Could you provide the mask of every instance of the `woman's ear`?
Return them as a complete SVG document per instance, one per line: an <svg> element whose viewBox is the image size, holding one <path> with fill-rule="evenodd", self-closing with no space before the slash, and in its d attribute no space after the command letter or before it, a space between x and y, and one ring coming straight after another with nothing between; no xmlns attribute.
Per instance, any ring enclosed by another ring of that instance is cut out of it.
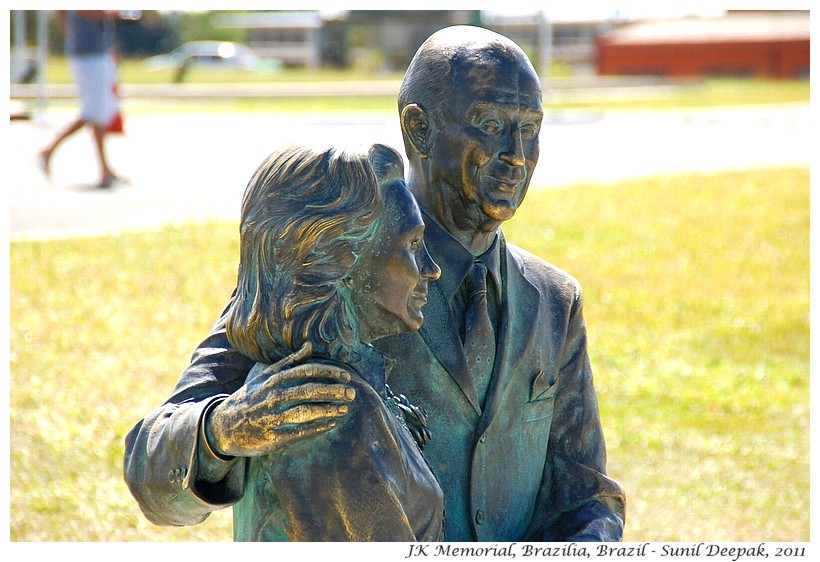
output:
<svg viewBox="0 0 820 562"><path fill-rule="evenodd" d="M401 125L403 135L415 149L420 158L424 159L428 157L431 143L430 139L431 135L429 119L427 114L423 108L416 104L409 104L402 109L401 116Z"/></svg>

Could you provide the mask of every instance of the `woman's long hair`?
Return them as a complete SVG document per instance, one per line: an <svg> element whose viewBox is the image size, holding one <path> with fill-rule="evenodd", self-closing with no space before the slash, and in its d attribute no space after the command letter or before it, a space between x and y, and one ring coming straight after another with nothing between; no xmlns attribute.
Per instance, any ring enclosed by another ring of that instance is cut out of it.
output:
<svg viewBox="0 0 820 562"><path fill-rule="evenodd" d="M258 362L273 363L310 341L315 355L348 362L350 352L359 342L358 327L345 281L357 260L374 237L383 213L383 204L377 180L367 155L330 148L318 150L305 146L289 145L271 154L261 165L250 180L243 198L240 228L240 260L236 294L227 313L227 337L233 347Z"/></svg>

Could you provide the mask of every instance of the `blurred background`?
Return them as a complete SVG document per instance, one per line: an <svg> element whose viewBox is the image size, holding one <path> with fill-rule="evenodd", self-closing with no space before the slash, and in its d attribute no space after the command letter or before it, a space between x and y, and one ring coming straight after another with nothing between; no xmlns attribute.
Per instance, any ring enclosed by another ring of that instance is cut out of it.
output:
<svg viewBox="0 0 820 562"><path fill-rule="evenodd" d="M590 75L636 75L661 77L710 76L809 78L809 12L700 9L691 9L665 8L637 11L585 7L513 12L468 10L363 11L359 10L246 12L120 11L117 25L118 45L122 57L132 60L167 53L193 41L231 41L248 45L246 70L297 68L315 70L331 68L372 72L402 72L418 46L432 33L445 25L462 24L485 26L512 38L526 50L544 77ZM47 76L48 55L60 55L63 37L49 11L11 11L12 83L31 83ZM173 73L172 81L184 82L185 74ZM205 54L215 61L218 53ZM226 60L230 53L219 53Z"/></svg>
<svg viewBox="0 0 820 562"><path fill-rule="evenodd" d="M235 285L240 200L248 178L267 154L284 142L315 141L346 145L382 142L402 148L395 98L404 69L419 45L435 30L457 23L484 26L514 39L529 54L544 84L545 119L541 134L541 156L525 204L505 229L508 239L573 273L585 289L587 322L612 475L625 486L629 500L626 541L809 541L809 303L810 11L694 9L566 9L535 10L119 11L116 26L124 132L109 138L109 161L126 181L108 190L95 189L90 136L76 135L53 155L49 179L39 170L36 154L78 111L63 47L64 39L53 10L9 11L10 87L6 177L10 242L10 537L12 541L230 541L230 510L221 511L199 526L179 529L156 528L143 518L121 479L123 438L132 425L166 399L191 353L219 315Z"/></svg>
<svg viewBox="0 0 820 562"><path fill-rule="evenodd" d="M606 179L684 169L725 167L746 162L801 160L809 149L792 130L805 120L808 106L780 108L776 118L758 111L767 102L809 101L809 11L735 11L658 8L649 11L581 8L509 12L470 10L361 11L120 11L116 24L120 88L127 134L107 140L114 168L144 192L167 198L187 192L168 171L185 163L181 156L200 154L198 163L213 189L197 202L205 216L237 211L232 203L255 165L279 143L315 138L354 144L380 141L402 147L394 101L404 69L420 43L435 30L451 24L481 25L511 37L529 54L544 83L546 126L561 126L560 135L542 135L542 151L551 168L539 166L534 185L560 185L580 179ZM63 48L62 32L52 11L14 10L10 12L10 101L16 182L12 192L11 232L93 227L102 219L121 226L153 217L163 220L196 216L201 210L171 199L147 202L155 213L101 212L59 197L89 187L94 177L86 139L79 134L53 155L49 189L33 155L77 112L73 86ZM710 108L742 105L746 111L676 115L670 119L670 140L695 153L684 159L669 144L653 142L659 121L671 115L633 113L624 125L619 109ZM799 124L765 133L786 136L787 142L756 143L754 135L737 135L736 124L771 123ZM566 138L575 138L597 156L595 167L584 164L584 152ZM630 144L617 141L630 131ZM635 159L637 142L644 157Z"/></svg>

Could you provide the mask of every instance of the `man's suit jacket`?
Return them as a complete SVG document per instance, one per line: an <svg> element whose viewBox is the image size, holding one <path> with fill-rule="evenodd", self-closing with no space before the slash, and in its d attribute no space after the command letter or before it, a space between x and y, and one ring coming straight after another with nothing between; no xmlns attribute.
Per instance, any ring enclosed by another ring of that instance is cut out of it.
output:
<svg viewBox="0 0 820 562"><path fill-rule="evenodd" d="M468 373L457 324L440 284L431 283L421 332L386 338L375 343L387 356L398 359L387 382L394 389L427 409L432 438L423 451L445 492L445 541L587 540L621 540L624 515L624 496L621 487L605 475L606 453L588 355L580 286L573 277L528 252L505 243L501 232L501 291L495 368L483 411Z"/></svg>

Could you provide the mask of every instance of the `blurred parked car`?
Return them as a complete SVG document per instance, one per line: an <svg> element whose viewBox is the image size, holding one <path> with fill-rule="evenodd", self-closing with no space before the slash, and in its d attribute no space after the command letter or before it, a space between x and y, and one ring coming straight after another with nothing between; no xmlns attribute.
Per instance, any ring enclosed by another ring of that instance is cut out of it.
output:
<svg viewBox="0 0 820 562"><path fill-rule="evenodd" d="M143 62L150 71L173 70L175 74L175 82L182 82L187 72L193 68L206 68L223 71L272 72L278 69L281 65L278 61L260 58L249 46L233 42L207 41L196 41L185 43L168 53L151 57Z"/></svg>

